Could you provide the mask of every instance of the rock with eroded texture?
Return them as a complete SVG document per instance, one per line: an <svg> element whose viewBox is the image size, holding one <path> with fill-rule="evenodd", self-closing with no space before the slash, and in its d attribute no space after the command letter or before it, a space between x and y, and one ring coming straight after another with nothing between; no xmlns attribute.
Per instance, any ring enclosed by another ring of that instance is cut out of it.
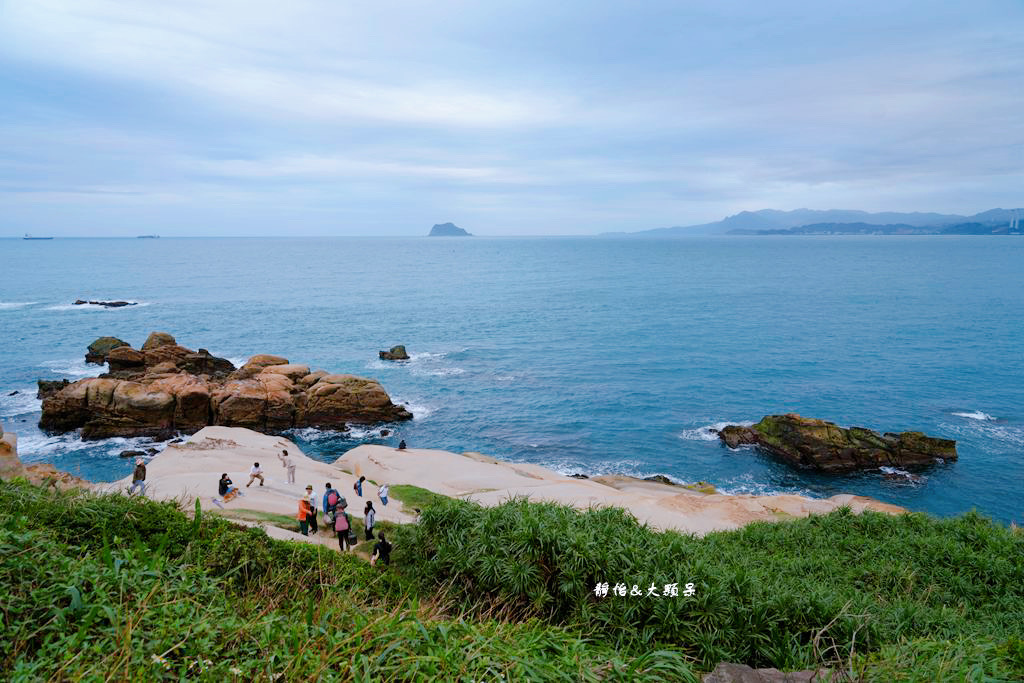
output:
<svg viewBox="0 0 1024 683"><path fill-rule="evenodd" d="M832 422L791 414L767 416L751 427L730 425L722 429L719 434L722 441L732 449L742 445L754 445L796 467L830 473L846 473L861 470L876 469L883 466L900 468L924 466L957 459L956 441L932 437L916 431L880 434L864 427L841 428Z"/></svg>
<svg viewBox="0 0 1024 683"><path fill-rule="evenodd" d="M191 433L209 425L241 426L264 432L277 432L296 427L344 429L348 423L368 423L412 419L408 409L394 404L377 380L321 371L311 372L308 365L290 363L285 357L270 355L254 355L238 370L227 360L214 357L202 348L198 353L179 345L172 335L153 332L139 351L126 345L113 347L105 354L111 373L57 386L48 385L39 426L46 431L59 433L81 428L83 439L137 436L168 438L175 432Z"/></svg>

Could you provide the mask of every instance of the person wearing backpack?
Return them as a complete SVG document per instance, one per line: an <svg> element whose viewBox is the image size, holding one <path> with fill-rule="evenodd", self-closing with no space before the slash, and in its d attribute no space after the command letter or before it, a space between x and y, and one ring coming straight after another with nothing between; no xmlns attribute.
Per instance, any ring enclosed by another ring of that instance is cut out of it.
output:
<svg viewBox="0 0 1024 683"><path fill-rule="evenodd" d="M325 519L333 521L336 519L336 512L339 507L342 511L347 507L347 503L345 499L338 490L334 489L329 481L325 486L325 493L323 497L323 507Z"/></svg>
<svg viewBox="0 0 1024 683"><path fill-rule="evenodd" d="M339 545L341 553L352 547L353 543L350 537L351 531L351 518L343 509L337 511L334 527L338 537Z"/></svg>

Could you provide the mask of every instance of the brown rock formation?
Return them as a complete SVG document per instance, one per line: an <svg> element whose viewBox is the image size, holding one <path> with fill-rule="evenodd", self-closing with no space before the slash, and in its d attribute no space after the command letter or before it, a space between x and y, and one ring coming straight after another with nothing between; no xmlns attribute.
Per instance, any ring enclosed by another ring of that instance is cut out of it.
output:
<svg viewBox="0 0 1024 683"><path fill-rule="evenodd" d="M175 432L192 433L208 425L241 426L268 433L297 427L345 428L346 422L365 423L411 419L412 415L402 406L395 405L377 381L356 376L311 372L307 365L293 364L281 356L256 355L237 371L229 361L212 356L202 348L198 353L179 345L170 334L154 332L139 351L127 346L116 346L106 352L111 373L52 388L43 401L40 428L56 433L81 428L84 439L118 436L146 436L166 438Z"/></svg>
<svg viewBox="0 0 1024 683"><path fill-rule="evenodd" d="M936 460L957 460L956 441L929 437L920 432L886 433L881 435L872 430L860 427L842 428L830 422L791 414L767 416L751 427L730 425L722 429L718 436L731 448L746 444L755 445L794 466L814 469L829 473L842 473L888 466L903 468L935 464Z"/></svg>

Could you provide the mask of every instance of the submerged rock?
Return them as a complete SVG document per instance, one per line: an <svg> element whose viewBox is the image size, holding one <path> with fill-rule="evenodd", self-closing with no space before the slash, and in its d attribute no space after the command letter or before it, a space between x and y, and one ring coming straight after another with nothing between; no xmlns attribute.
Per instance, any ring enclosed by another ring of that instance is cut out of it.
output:
<svg viewBox="0 0 1024 683"><path fill-rule="evenodd" d="M133 302L120 300L114 301L104 301L90 300L88 301L79 299L73 302L74 305L97 305L105 307L114 308L137 305L137 302Z"/></svg>
<svg viewBox="0 0 1024 683"><path fill-rule="evenodd" d="M383 360L407 360L410 358L403 344L391 347L390 351L379 351L379 358Z"/></svg>
<svg viewBox="0 0 1024 683"><path fill-rule="evenodd" d="M931 465L937 460L957 460L956 441L931 437L916 431L880 434L872 430L860 427L842 428L833 423L791 414L767 416L751 427L728 425L719 432L720 439L732 449L742 445L754 445L796 467L813 469L828 473L842 473L886 467L909 467Z"/></svg>
<svg viewBox="0 0 1024 683"><path fill-rule="evenodd" d="M255 355L238 371L228 360L215 357L202 349L197 352L178 345L173 336L165 333L152 333L141 350L115 345L106 352L111 372L99 377L46 387L39 427L50 432L64 432L81 428L83 439L142 436L165 439L177 432L191 433L209 425L241 426L264 432L276 432L295 427L345 428L346 423L370 423L412 419L412 415L405 407L396 405L376 380L348 375L309 372L307 365L291 364L283 356Z"/></svg>

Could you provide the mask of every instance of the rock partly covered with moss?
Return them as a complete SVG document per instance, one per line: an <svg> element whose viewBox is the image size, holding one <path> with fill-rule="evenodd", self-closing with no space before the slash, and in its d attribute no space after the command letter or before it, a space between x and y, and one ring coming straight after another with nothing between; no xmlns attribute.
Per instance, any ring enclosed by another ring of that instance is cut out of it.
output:
<svg viewBox="0 0 1024 683"><path fill-rule="evenodd" d="M106 363L108 355L112 349L130 345L117 337L105 336L97 339L89 345L85 357L86 363L102 365Z"/></svg>
<svg viewBox="0 0 1024 683"><path fill-rule="evenodd" d="M809 418L791 414L767 416L753 426L727 426L718 433L722 441L732 449L742 445L754 445L797 467L808 468L830 473L842 473L888 466L904 468L934 464L938 460L957 460L956 441L932 437L916 431L882 434L863 427L843 428L824 420Z"/></svg>
<svg viewBox="0 0 1024 683"><path fill-rule="evenodd" d="M81 428L83 439L137 436L165 438L176 432L192 433L209 425L239 426L265 432L276 432L295 427L343 429L347 423L371 423L412 419L412 415L405 407L394 404L377 380L311 370L307 365L291 364L284 356L255 355L241 368L202 349L194 351L179 345L172 335L153 332L139 351L127 345L112 347L107 354L110 373L70 383L44 397L39 427L50 432L64 432Z"/></svg>
<svg viewBox="0 0 1024 683"><path fill-rule="evenodd" d="M389 351L379 351L379 358L383 360L409 360L409 356L403 344L391 347Z"/></svg>

